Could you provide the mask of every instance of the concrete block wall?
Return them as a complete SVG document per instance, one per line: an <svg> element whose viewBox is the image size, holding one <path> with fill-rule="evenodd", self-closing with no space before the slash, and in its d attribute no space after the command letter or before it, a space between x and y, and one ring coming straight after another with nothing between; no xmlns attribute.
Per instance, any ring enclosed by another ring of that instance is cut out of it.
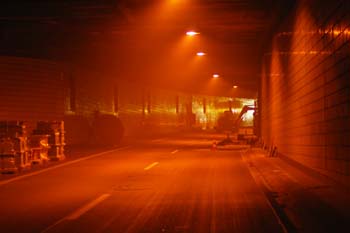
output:
<svg viewBox="0 0 350 233"><path fill-rule="evenodd" d="M110 80L104 75L98 72L94 72L88 69L81 69L77 68L67 73L67 79L72 78L74 83L75 94L74 97L75 106L74 113L77 115L81 115L89 117L87 118L92 118L95 111L105 114L114 114L113 103L113 89L114 87ZM70 108L67 106L68 110Z"/></svg>
<svg viewBox="0 0 350 233"><path fill-rule="evenodd" d="M164 133L177 131L187 128L190 124L194 127L205 129L210 129L216 126L218 116L224 111L222 106L225 106L225 110L229 110L229 102L232 98L224 97L214 97L210 96L196 95L151 87L123 83L119 83L118 88L120 89L118 98L119 104L119 108L116 113L125 125L127 135L142 134L142 130L146 133ZM190 113L194 114L194 122L191 123L189 118ZM221 106L216 106L215 103L221 103Z"/></svg>
<svg viewBox="0 0 350 233"><path fill-rule="evenodd" d="M68 86L66 106L66 119L67 142L76 144L83 143L89 140L89 130L82 130L90 126L94 119L94 115L97 111L102 114L114 115L118 117L124 126L125 131L125 135L132 136L152 134L154 135L174 132L185 129L191 125L198 128L209 129L214 128L220 114L229 109L229 102L232 101L230 97L219 97L199 95L195 95L157 88L138 83L132 83L116 78L107 77L90 71L77 68L72 72L66 72L66 79L73 81L67 81ZM189 118L193 112L194 122ZM73 110L71 105L74 101L74 104Z"/></svg>
<svg viewBox="0 0 350 233"><path fill-rule="evenodd" d="M185 104L186 100L185 96L178 93L148 87L139 85L123 83L119 83L118 86L119 89L118 94L119 107L116 113L125 126L127 135L139 135L163 133L170 132L180 125L184 124L185 118L180 118L180 115L185 115L186 109L181 106ZM178 104L178 110L176 110L177 102Z"/></svg>
<svg viewBox="0 0 350 233"><path fill-rule="evenodd" d="M55 62L39 59L27 58L4 56L0 56L0 120L23 120L27 121L50 120L62 120L64 115L65 106L64 101L64 79L61 65Z"/></svg>
<svg viewBox="0 0 350 233"><path fill-rule="evenodd" d="M350 1L299 1L294 10L286 19L274 37L271 51L265 54L263 61L260 96L261 137L267 144L277 146L279 152L307 166L329 175L346 184L350 184L350 89L350 13Z"/></svg>
<svg viewBox="0 0 350 233"><path fill-rule="evenodd" d="M124 81L95 72L87 68L70 67L66 64L61 64L45 60L38 59L0 56L0 120L23 120L27 121L52 120L61 120L65 122L66 144L85 144L94 140L96 131L93 126L98 114L109 115L109 121L113 115L119 118L124 126L126 135L154 134L174 132L190 126L205 129L211 129L215 127L219 116L225 111L229 110L232 99L228 97L220 97L196 95L161 89L140 84ZM108 120L104 117L106 125Z"/></svg>

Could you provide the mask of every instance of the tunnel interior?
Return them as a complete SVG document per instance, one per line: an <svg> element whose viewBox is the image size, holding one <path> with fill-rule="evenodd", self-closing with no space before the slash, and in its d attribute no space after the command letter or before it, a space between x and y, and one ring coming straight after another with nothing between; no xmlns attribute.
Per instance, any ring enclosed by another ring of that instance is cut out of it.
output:
<svg viewBox="0 0 350 233"><path fill-rule="evenodd" d="M348 184L350 175L349 69L350 3L346 1L275 1L271 0L207 1L114 1L38 1L7 1L1 3L0 22L2 29L0 37L0 120L5 122L12 121L63 121L65 125L65 139L68 144L83 144L99 135L102 141L113 138L109 143L118 143L121 133L109 132L112 128L126 135L156 134L176 132L190 128L210 130L215 128L221 115L228 110L237 115L244 106L256 103L255 132L266 148L276 148L278 154ZM199 31L198 35L190 39L185 33L189 30ZM195 56L199 52L203 52L205 56Z"/></svg>

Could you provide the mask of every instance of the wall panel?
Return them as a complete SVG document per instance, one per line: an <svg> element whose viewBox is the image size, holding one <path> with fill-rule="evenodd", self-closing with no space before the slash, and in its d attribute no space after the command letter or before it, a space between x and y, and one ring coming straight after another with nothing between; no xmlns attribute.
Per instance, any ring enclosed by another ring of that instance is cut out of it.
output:
<svg viewBox="0 0 350 233"><path fill-rule="evenodd" d="M56 63L44 60L26 58L10 57L0 57L0 120L62 120L64 115L65 106L64 99L64 78L61 66Z"/></svg>
<svg viewBox="0 0 350 233"><path fill-rule="evenodd" d="M349 113L350 99L350 40L350 23L348 15L350 5L345 1L299 1L296 7L276 34L272 42L272 51L264 55L260 95L261 111L261 136L267 144L277 146L279 152L307 166L316 168L349 184L349 167L350 158L349 149L350 117ZM293 31L284 31L284 28L293 28Z"/></svg>

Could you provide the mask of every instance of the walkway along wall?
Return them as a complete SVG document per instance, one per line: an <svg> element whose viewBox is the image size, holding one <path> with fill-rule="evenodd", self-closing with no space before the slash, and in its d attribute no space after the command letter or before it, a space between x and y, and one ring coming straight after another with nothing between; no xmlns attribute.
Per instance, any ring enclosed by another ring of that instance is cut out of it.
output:
<svg viewBox="0 0 350 233"><path fill-rule="evenodd" d="M279 152L306 166L316 169L345 183L350 185L350 118L349 114L350 102L350 19L350 1L299 1L295 9L285 21L273 39L271 52L265 54L263 62L260 95L261 137L268 145L277 146Z"/></svg>

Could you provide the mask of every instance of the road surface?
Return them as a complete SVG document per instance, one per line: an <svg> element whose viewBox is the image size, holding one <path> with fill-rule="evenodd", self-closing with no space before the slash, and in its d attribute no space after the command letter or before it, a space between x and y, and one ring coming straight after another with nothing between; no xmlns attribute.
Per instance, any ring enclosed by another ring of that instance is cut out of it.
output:
<svg viewBox="0 0 350 233"><path fill-rule="evenodd" d="M199 143L197 147L195 142L175 143L171 140L164 139L150 144L142 144L121 148L59 165L33 174L0 183L0 231L5 233L26 232L76 232L147 233L178 232L201 233L265 232L272 233L284 232L282 226L267 199L252 177L246 164L242 159L242 150L226 151L217 150L213 151Z"/></svg>

